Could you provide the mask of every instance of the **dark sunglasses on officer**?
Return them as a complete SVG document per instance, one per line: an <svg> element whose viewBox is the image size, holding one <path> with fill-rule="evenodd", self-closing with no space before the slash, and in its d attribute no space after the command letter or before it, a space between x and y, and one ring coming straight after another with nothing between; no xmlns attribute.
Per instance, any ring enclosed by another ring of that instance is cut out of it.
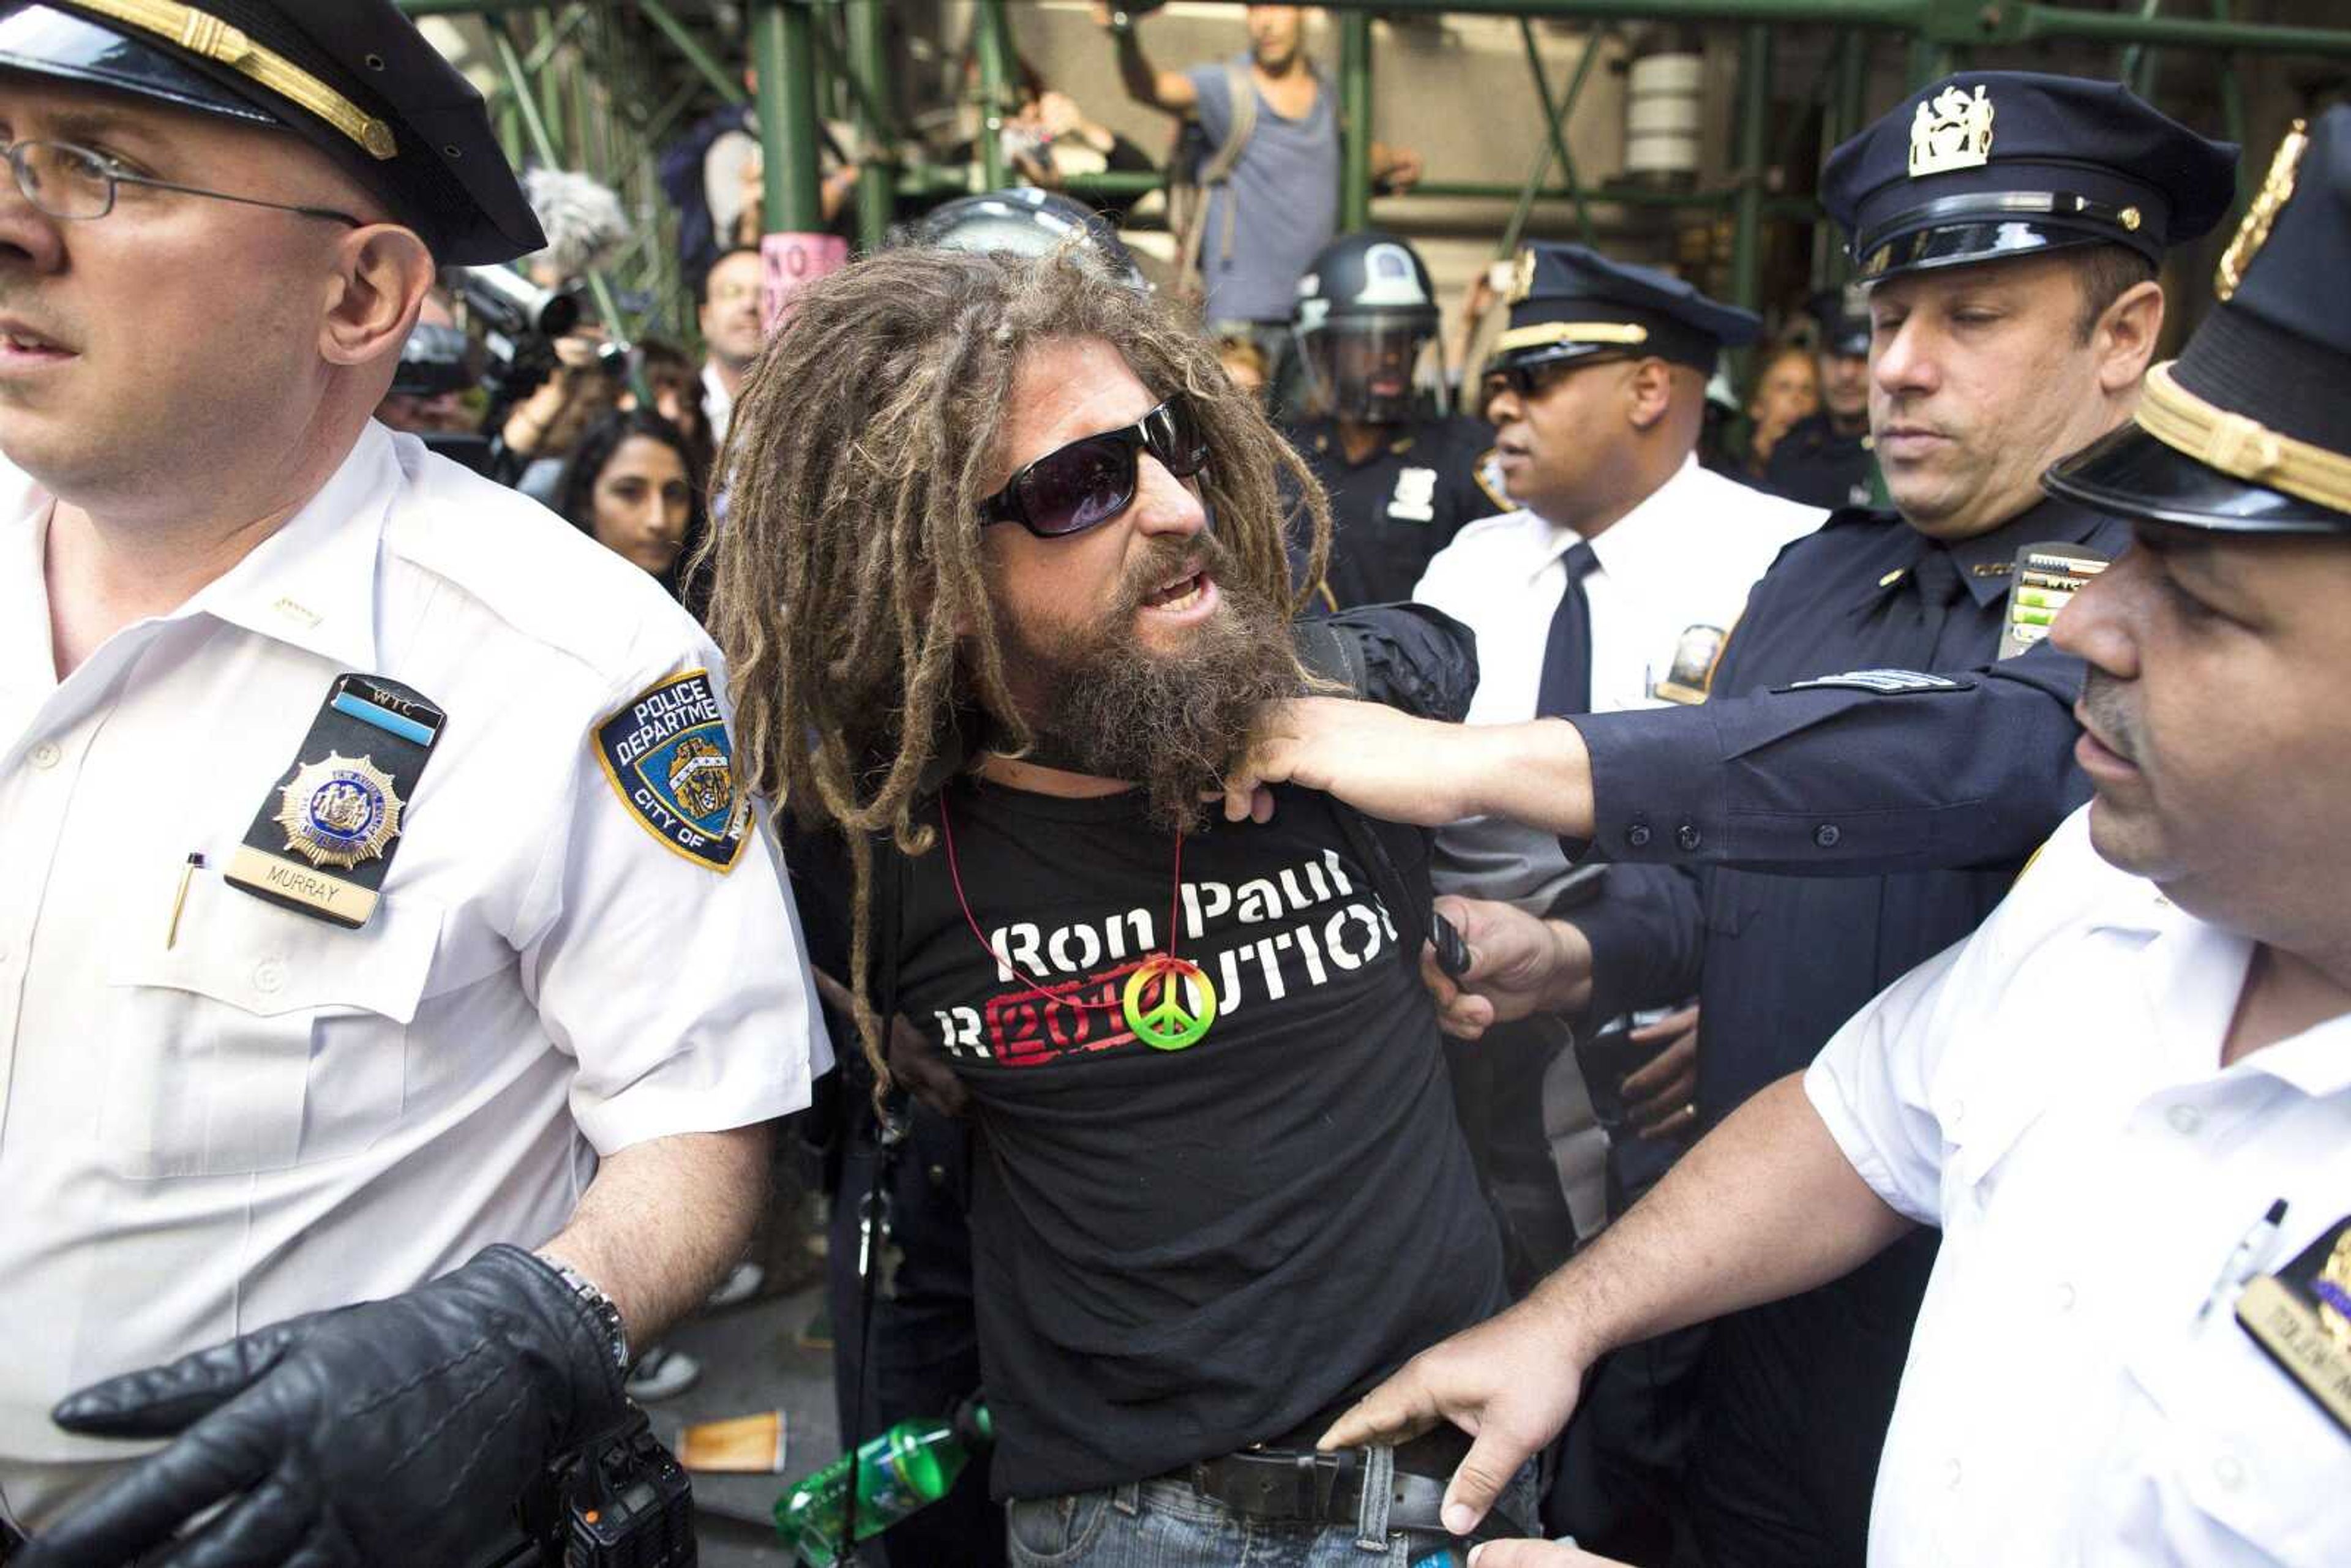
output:
<svg viewBox="0 0 2351 1568"><path fill-rule="evenodd" d="M1178 480L1201 473L1208 461L1208 446L1186 399L1180 393L1154 407L1133 425L1083 437L1043 455L1021 468L1003 489L981 503L981 526L1015 521L1039 538L1063 538L1084 531L1119 516L1134 500L1138 484L1140 454L1146 450Z"/></svg>
<svg viewBox="0 0 2351 1568"><path fill-rule="evenodd" d="M1538 398L1563 381L1570 371L1599 363L1618 361L1630 356L1616 351L1577 355L1489 368L1480 380L1478 408L1481 418L1497 397L1508 390L1524 402Z"/></svg>

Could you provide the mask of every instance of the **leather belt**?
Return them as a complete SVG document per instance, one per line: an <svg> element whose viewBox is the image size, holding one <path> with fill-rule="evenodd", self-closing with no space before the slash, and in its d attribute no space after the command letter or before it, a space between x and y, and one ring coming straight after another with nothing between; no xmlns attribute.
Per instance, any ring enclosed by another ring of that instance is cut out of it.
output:
<svg viewBox="0 0 2351 1568"><path fill-rule="evenodd" d="M1363 1516L1364 1487L1374 1467L1366 1462L1371 1450L1359 1448L1323 1452L1311 1446L1325 1422L1273 1442L1189 1465L1165 1478L1187 1484L1197 1495L1249 1518L1353 1525ZM1468 1437L1446 1425L1395 1448L1386 1518L1389 1529L1422 1531L1449 1536L1439 1511L1450 1477L1471 1446ZM1468 1540L1520 1539L1527 1533L1500 1510L1490 1511Z"/></svg>

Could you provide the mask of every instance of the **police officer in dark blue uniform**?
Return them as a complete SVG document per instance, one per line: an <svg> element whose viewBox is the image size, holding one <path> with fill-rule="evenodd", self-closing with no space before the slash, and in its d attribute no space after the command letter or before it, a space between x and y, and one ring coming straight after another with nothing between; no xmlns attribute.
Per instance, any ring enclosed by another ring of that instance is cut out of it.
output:
<svg viewBox="0 0 2351 1568"><path fill-rule="evenodd" d="M1437 337L1439 317L1433 283L1416 250L1397 236L1369 231L1342 237L1322 250L1300 283L1293 327L1309 388L1310 414L1288 434L1329 493L1333 528L1321 598L1327 611L1408 600L1430 559L1468 522L1513 509L1489 471L1493 433L1481 419L1425 413L1415 373Z"/></svg>
<svg viewBox="0 0 2351 1568"><path fill-rule="evenodd" d="M1871 333L1865 287L1858 284L1816 295L1809 306L1819 333L1814 354L1822 403L1818 411L1795 423L1772 449L1763 475L1762 487L1791 499L1828 508L1884 505L1886 497L1877 476L1868 423L1868 353Z"/></svg>
<svg viewBox="0 0 2351 1568"><path fill-rule="evenodd" d="M1586 716L1467 746L1336 706L1297 716L1260 758L1265 778L1309 777L1381 815L1498 810L1571 835L1570 852L1702 868L1695 881L1666 884L1642 921L1567 936L1565 970L1595 1018L1687 993L1692 948L1702 951L1698 1120L1708 1124L1809 1058L1845 1019L1886 984L1975 927L2043 837L2088 794L2071 757L2082 665L2041 640L2064 598L2128 541L2115 517L2038 489L2042 469L2126 421L2162 322L2155 266L2167 246L2207 233L2231 200L2235 148L2195 136L2117 86L2026 73L1975 72L1932 83L1832 155L1823 198L1849 235L1872 316L1870 425L1896 511L1845 510L1782 554L1751 595L1698 715L1671 710ZM1722 1322L1711 1344L1688 1510L1704 1561L1736 1564L1860 1563L1875 1470L1932 1242L1901 1244L1836 1286ZM1463 935L1499 947L1473 914Z"/></svg>

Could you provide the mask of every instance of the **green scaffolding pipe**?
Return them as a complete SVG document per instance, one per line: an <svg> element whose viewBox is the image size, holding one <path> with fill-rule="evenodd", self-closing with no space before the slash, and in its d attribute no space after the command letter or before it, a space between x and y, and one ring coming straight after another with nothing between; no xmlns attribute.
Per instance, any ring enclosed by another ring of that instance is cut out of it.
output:
<svg viewBox="0 0 2351 1568"><path fill-rule="evenodd" d="M1369 227L1370 216L1373 98L1371 17L1360 12L1348 14L1342 18L1341 106L1343 165L1339 227L1343 234Z"/></svg>
<svg viewBox="0 0 2351 1568"><path fill-rule="evenodd" d="M1856 134L1867 123L1866 91L1871 36L1858 29L1848 29L1839 37L1836 47L1835 75L1829 119L1824 124L1822 151L1823 161L1834 149ZM1815 286L1823 287L1840 286L1851 274L1851 262L1834 223L1822 222L1815 225Z"/></svg>
<svg viewBox="0 0 2351 1568"><path fill-rule="evenodd" d="M522 75L524 61L502 16L486 17L486 25L534 154L549 169L563 166ZM590 274L588 282L601 317L616 341L625 346L632 335L604 274L598 270Z"/></svg>
<svg viewBox="0 0 2351 1568"><path fill-rule="evenodd" d="M1761 298L1761 230L1765 175L1766 141L1771 105L1771 28L1759 23L1742 28L1739 115L1737 130L1737 184L1735 192L1732 271L1732 301L1748 309L1757 308Z"/></svg>
<svg viewBox="0 0 2351 1568"><path fill-rule="evenodd" d="M2351 29L2238 23L2234 21L2091 12L2039 5L2022 5L2013 31L1999 34L2000 42L2067 38L2110 43L2136 42L2191 49L2313 54L2351 57Z"/></svg>
<svg viewBox="0 0 2351 1568"><path fill-rule="evenodd" d="M1531 23L1522 17L1519 20L1522 45L1545 119L1547 136L1504 236L1500 255L1514 255L1536 191L1548 177L1551 160L1557 159L1573 201L1579 235L1586 245L1597 246L1596 235L1582 190L1582 184L1566 136L1566 128L1587 77L1601 35L1597 28L1587 31L1566 99L1555 108Z"/></svg>
<svg viewBox="0 0 2351 1568"><path fill-rule="evenodd" d="M1932 36L1938 45L2013 43L2061 37L2118 44L2136 42L2175 47L2351 57L2351 30L2132 15L1995 0L1980 6L1952 5L1949 0L1325 0L1326 7L1350 13L1375 11L1393 16L1476 14L1617 21L1640 20L1787 24L1812 23L1893 29ZM488 16L545 10L545 0L397 0L411 16L472 15ZM649 16L659 0L639 0Z"/></svg>
<svg viewBox="0 0 2351 1568"><path fill-rule="evenodd" d="M751 14L753 58L758 69L758 116L763 151L763 225L767 233L810 233L823 227L817 149L817 115L812 17L806 5L781 0L756 0Z"/></svg>
<svg viewBox="0 0 2351 1568"><path fill-rule="evenodd" d="M748 98L738 79L721 67L720 63L705 49L698 39L672 13L664 0L637 0L640 12L655 26L693 68L731 107L746 104Z"/></svg>
<svg viewBox="0 0 2351 1568"><path fill-rule="evenodd" d="M2117 70L2117 78L2143 98L2148 97L2157 69L2157 52L2141 43L2133 42L2123 48ZM2161 0L2141 0L2137 15L2143 19L2154 17L2160 9Z"/></svg>
<svg viewBox="0 0 2351 1568"><path fill-rule="evenodd" d="M981 117L977 149L979 154L983 190L1001 189L1008 183L1001 139L1010 50L998 0L979 0L974 16Z"/></svg>
<svg viewBox="0 0 2351 1568"><path fill-rule="evenodd" d="M856 192L860 244L868 250L879 248L895 214L891 176L893 163L878 155L893 139L893 130L885 121L889 78L883 0L851 0L848 13L850 79L854 86L854 99L862 116L860 127L865 158Z"/></svg>

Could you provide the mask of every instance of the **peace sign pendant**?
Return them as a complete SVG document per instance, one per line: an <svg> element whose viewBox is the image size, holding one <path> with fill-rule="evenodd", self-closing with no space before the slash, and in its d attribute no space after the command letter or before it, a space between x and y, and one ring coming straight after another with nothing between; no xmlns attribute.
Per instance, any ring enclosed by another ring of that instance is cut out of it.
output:
<svg viewBox="0 0 2351 1568"><path fill-rule="evenodd" d="M1135 1037L1153 1049L1172 1051L1186 1050L1203 1039L1216 1019L1217 999L1208 976L1196 965L1165 955L1152 955L1129 977L1123 992L1123 1020Z"/></svg>

